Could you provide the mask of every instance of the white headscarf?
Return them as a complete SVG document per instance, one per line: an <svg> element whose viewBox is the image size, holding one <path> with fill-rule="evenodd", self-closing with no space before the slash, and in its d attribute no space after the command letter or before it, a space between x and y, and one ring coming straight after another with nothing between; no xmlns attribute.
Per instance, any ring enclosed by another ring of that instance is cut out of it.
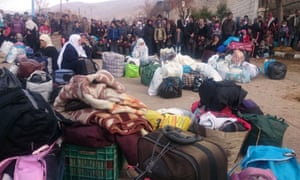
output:
<svg viewBox="0 0 300 180"><path fill-rule="evenodd" d="M132 56L135 58L144 58L148 56L148 48L145 43L143 39L141 38L140 37L137 41L132 53Z"/></svg>
<svg viewBox="0 0 300 180"><path fill-rule="evenodd" d="M63 61L63 55L67 45L70 44L73 46L78 54L79 57L87 57L86 53L85 52L85 51L81 45L79 41L81 37L80 36L79 34L72 34L71 36L70 34L69 41L65 43L61 50L58 58L57 61L58 68L61 69L62 59Z"/></svg>

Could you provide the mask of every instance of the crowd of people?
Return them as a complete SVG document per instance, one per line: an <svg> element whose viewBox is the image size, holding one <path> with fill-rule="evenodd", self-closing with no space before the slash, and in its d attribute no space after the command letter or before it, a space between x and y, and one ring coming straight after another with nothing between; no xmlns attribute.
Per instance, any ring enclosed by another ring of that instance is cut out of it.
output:
<svg viewBox="0 0 300 180"><path fill-rule="evenodd" d="M259 16L251 21L246 15L238 20L234 20L231 12L223 19L214 16L210 19L205 19L201 18L197 19L190 15L187 19L180 19L176 21L159 15L155 17L140 19L134 21L130 24L125 20L114 19L109 22L93 19L90 21L85 17L71 18L69 14L65 14L59 19L47 16L39 15L33 18L27 13L22 14L16 13L13 15L6 14L0 9L0 44L5 40L15 42L18 36L22 36L24 44L32 48L34 52L39 51L52 58L54 69L62 67L79 66L65 62L61 62L66 56L74 58L81 56L93 58L101 58L101 53L105 51L111 51L131 56L137 41L141 39L147 47L147 55L159 55L160 49L165 48L174 48L176 52L191 56L192 58L199 59L205 55L205 49L216 53L219 47L225 40L231 36L239 37L240 42L248 43L252 43L255 48L253 55L255 57L263 57L267 54L271 53L273 48L277 46L291 47L295 49L299 47L300 29L300 10L296 10L294 15L285 16L281 22L271 14L264 18ZM55 47L51 41L51 37L54 32L61 34L61 40L62 50ZM66 50L70 53L68 49L72 49L71 54L63 54Z"/></svg>

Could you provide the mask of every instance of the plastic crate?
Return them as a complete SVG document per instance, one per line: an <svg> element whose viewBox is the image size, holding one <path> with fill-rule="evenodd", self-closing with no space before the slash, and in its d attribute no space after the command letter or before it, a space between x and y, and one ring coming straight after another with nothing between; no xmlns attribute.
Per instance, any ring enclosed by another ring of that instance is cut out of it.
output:
<svg viewBox="0 0 300 180"><path fill-rule="evenodd" d="M93 148L66 144L62 147L65 154L65 165L64 180L90 180L94 179L101 180L117 180L124 161L117 146L115 145L110 146L106 146L102 148Z"/></svg>

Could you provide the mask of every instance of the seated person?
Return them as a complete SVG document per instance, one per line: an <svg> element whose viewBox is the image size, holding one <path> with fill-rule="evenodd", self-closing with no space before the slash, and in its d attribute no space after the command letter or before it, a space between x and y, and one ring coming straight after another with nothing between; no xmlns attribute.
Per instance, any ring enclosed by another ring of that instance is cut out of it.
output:
<svg viewBox="0 0 300 180"><path fill-rule="evenodd" d="M220 35L216 34L214 34L213 37L212 41L206 46L204 50L201 58L202 60L202 62L207 62L210 57L215 54L217 54L217 50L218 48L222 43L220 37Z"/></svg>
<svg viewBox="0 0 300 180"><path fill-rule="evenodd" d="M85 75L87 74L87 70L84 61L80 60L81 57L86 58L87 58L87 55L81 44L82 44L81 36L78 34L73 34L69 36L69 41L66 42L62 48L60 52L57 60L57 64L59 69L69 69L73 70L75 74L81 74Z"/></svg>
<svg viewBox="0 0 300 180"><path fill-rule="evenodd" d="M58 52L55 46L54 46L50 37L48 34L41 34L39 40L40 38L40 51L42 54L43 55L48 57L51 58L52 66L52 72L53 72L58 69L57 60L58 56Z"/></svg>
<svg viewBox="0 0 300 180"><path fill-rule="evenodd" d="M135 58L141 59L144 58L148 57L149 53L148 51L148 47L146 46L145 41L141 38L139 38L136 43L133 49L132 53L132 57Z"/></svg>

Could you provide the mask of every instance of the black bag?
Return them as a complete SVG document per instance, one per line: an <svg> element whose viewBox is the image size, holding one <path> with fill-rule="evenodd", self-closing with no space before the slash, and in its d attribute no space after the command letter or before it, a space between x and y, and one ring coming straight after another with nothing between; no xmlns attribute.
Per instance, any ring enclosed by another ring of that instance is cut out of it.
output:
<svg viewBox="0 0 300 180"><path fill-rule="evenodd" d="M93 74L97 72L98 68L97 64L92 60L94 59L80 57L79 60L85 61L84 62L85 66L86 74Z"/></svg>
<svg viewBox="0 0 300 180"><path fill-rule="evenodd" d="M281 80L279 79L284 79L287 71L287 67L284 63L277 61L273 62L268 65L268 76L270 79Z"/></svg>
<svg viewBox="0 0 300 180"><path fill-rule="evenodd" d="M163 80L158 89L158 94L160 97L167 98L172 98L181 97L182 95L182 90L181 81L179 77L168 77L164 79Z"/></svg>
<svg viewBox="0 0 300 180"><path fill-rule="evenodd" d="M207 111L208 110L216 111L220 111L223 109L227 106L229 106L235 114L236 114L241 103L244 98L246 97L247 93L242 87L238 85L233 81L226 80L222 81L215 81L212 79L204 79L202 83L199 88L199 92L200 100L201 105L205 105Z"/></svg>
<svg viewBox="0 0 300 180"><path fill-rule="evenodd" d="M0 142L1 146L0 151L0 160L13 156L29 154L34 150L38 149L41 146L47 144L52 144L61 134L61 130L58 123L59 119L51 107L40 94L35 93L22 89L18 84L18 82L14 82L15 77L12 73L7 73L6 76L1 76L0 80L0 84L11 84L5 88L5 86L1 87L0 96L0 114L5 115L1 118L0 125ZM13 81L7 81L7 79L11 79ZM6 71L4 68L2 72Z"/></svg>
<svg viewBox="0 0 300 180"><path fill-rule="evenodd" d="M12 156L22 155L29 154L34 150L45 144L50 144L54 142L61 134L61 132L58 123L58 119L54 112L49 105L40 94L27 91L20 88L12 89L8 92L0 95L0 114L6 114L1 118L0 125L0 143L3 145L0 149L0 160Z"/></svg>
<svg viewBox="0 0 300 180"><path fill-rule="evenodd" d="M201 138L201 137L189 132L170 126L167 126L152 132L140 138L138 142L138 165L137 169L139 176L135 179L141 179L145 177L148 177L153 180L227 180L227 158L225 152L219 145Z"/></svg>
<svg viewBox="0 0 300 180"><path fill-rule="evenodd" d="M10 90L8 89L18 88L22 87L22 85L18 78L14 75L6 68L5 67L1 69L0 70L0 96L2 92L3 94L4 92L2 91Z"/></svg>

